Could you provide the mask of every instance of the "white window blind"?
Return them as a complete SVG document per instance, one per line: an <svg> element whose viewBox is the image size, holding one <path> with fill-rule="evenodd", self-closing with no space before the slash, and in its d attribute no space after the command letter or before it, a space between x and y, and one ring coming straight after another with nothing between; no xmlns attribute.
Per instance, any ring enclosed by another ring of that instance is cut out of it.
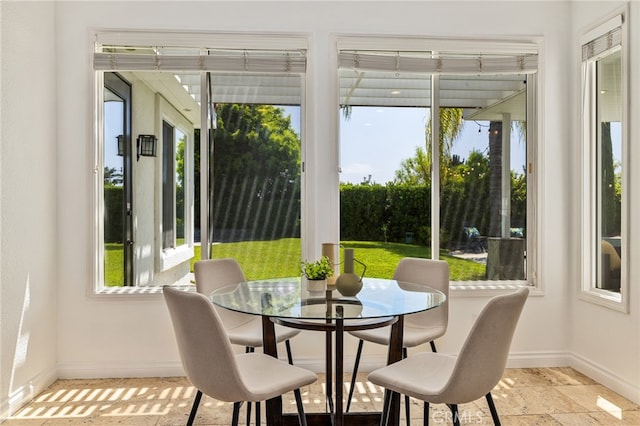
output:
<svg viewBox="0 0 640 426"><path fill-rule="evenodd" d="M263 73L304 73L306 69L306 52L302 50L216 50L206 49L201 53L197 53L192 49L172 49L148 47L144 48L102 47L99 52L95 52L93 57L94 71L201 71Z"/></svg>
<svg viewBox="0 0 640 426"><path fill-rule="evenodd" d="M450 55L440 54L436 57L428 52L419 53L411 52L365 51L341 50L339 54L338 62L341 69L350 69L358 71L380 71L417 74L456 74L461 75L494 74L533 73L537 71L538 58L536 54L506 55Z"/></svg>
<svg viewBox="0 0 640 426"><path fill-rule="evenodd" d="M622 27L619 26L610 30L606 33L590 41L582 46L582 60L585 61L598 56L614 48L616 48L622 44Z"/></svg>
<svg viewBox="0 0 640 426"><path fill-rule="evenodd" d="M461 53L439 53L437 57L432 51L406 51L341 49L338 54L341 105L362 106L430 107L431 91L432 87L431 78L435 75L440 76L439 90L440 106L450 108L482 108L522 91L522 81L526 79L526 75L536 74L538 66L538 55L530 50L518 52L483 54Z"/></svg>

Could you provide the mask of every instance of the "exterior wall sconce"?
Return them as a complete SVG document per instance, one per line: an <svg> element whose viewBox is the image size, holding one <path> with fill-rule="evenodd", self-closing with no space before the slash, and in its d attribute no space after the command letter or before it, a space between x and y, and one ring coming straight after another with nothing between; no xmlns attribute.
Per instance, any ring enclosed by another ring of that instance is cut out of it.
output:
<svg viewBox="0 0 640 426"><path fill-rule="evenodd" d="M156 157L157 138L153 135L139 135L137 139L137 161L141 156Z"/></svg>
<svg viewBox="0 0 640 426"><path fill-rule="evenodd" d="M124 156L124 151L125 145L124 147L125 140L125 136L123 135L118 135L117 138L117 155L120 156Z"/></svg>

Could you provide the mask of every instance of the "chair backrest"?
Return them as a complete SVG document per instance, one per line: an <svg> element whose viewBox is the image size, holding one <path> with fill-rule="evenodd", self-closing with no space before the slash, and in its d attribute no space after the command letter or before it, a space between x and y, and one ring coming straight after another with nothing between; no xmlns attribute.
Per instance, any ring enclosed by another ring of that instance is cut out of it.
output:
<svg viewBox="0 0 640 426"><path fill-rule="evenodd" d="M195 262L194 267L194 272L197 292L207 296L213 291L222 287L247 281L242 269L238 262L232 258L223 258L221 259L208 259ZM225 327L231 328L245 323L255 318L249 315L224 309L216 309L223 321Z"/></svg>
<svg viewBox="0 0 640 426"><path fill-rule="evenodd" d="M457 404L473 401L482 397L491 391L500 380L504 372L513 336L521 313L529 292L528 288L524 287L512 293L493 297L480 313L465 342L457 359L454 371L441 395L444 402Z"/></svg>
<svg viewBox="0 0 640 426"><path fill-rule="evenodd" d="M447 262L439 260L407 257L400 260L395 270L393 278L400 281L404 281L430 287L442 291L448 299L439 307L431 310L415 314L405 316L405 324L409 324L417 327L432 327L437 326L444 327L443 334L446 329L448 322L449 286L449 267Z"/></svg>
<svg viewBox="0 0 640 426"><path fill-rule="evenodd" d="M243 383L240 375L236 358L220 318L213 306L212 302L204 295L164 286L163 293L171 318L176 339L182 363L186 376L193 385L205 394L222 401L232 402L245 400L249 393Z"/></svg>
<svg viewBox="0 0 640 426"><path fill-rule="evenodd" d="M195 262L194 267L194 271L197 291L202 294L208 295L213 291L222 287L246 281L246 278L239 263L234 258L225 258L221 259L208 259Z"/></svg>

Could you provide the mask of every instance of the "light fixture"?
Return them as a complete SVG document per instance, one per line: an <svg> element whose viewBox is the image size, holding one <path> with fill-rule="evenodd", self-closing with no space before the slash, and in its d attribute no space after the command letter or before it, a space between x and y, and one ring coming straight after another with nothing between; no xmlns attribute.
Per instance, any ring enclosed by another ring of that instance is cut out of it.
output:
<svg viewBox="0 0 640 426"><path fill-rule="evenodd" d="M137 139L137 159L139 160L140 156L155 157L156 155L156 146L157 138L153 135L139 135Z"/></svg>
<svg viewBox="0 0 640 426"><path fill-rule="evenodd" d="M117 155L120 156L124 156L124 151L125 145L124 147L125 139L124 135L118 135L116 139L117 139Z"/></svg>

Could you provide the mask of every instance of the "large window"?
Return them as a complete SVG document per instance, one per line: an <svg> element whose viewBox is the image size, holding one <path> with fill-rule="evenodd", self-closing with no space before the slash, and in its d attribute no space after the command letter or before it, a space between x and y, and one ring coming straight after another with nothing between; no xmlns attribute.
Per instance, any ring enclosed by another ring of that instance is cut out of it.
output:
<svg viewBox="0 0 640 426"><path fill-rule="evenodd" d="M343 246L356 246L356 255L367 264L367 272L377 276L389 276L394 272L375 261L384 252L384 258L410 256L445 259L450 265L451 279L459 285L491 281L493 285L533 284L535 277L535 188L534 169L537 49L534 45L475 47L467 42L463 49L445 51L441 49L424 50L425 42L418 48L411 49L412 40L395 42L403 48L388 48L388 41L378 40L380 48L372 49L377 40L345 39L339 42L341 182L341 238Z"/></svg>
<svg viewBox="0 0 640 426"><path fill-rule="evenodd" d="M192 264L201 258L218 257L236 257L250 279L298 275L301 255L301 122L303 77L306 69L306 40L294 37L289 39L261 37L214 37L208 42L185 35L101 33L97 35L94 62L98 116L96 160L102 173L96 181L98 227L96 231L97 291L106 291L105 287L146 286L192 283ZM159 45L149 45L151 39L157 40Z"/></svg>
<svg viewBox="0 0 640 426"><path fill-rule="evenodd" d="M583 91L583 104L584 194L588 194L583 203L583 269L583 296L622 309L626 309L626 242L625 238L626 218L625 212L626 178L626 103L626 83L624 39L624 29L622 16L618 16L587 34L582 47Z"/></svg>

